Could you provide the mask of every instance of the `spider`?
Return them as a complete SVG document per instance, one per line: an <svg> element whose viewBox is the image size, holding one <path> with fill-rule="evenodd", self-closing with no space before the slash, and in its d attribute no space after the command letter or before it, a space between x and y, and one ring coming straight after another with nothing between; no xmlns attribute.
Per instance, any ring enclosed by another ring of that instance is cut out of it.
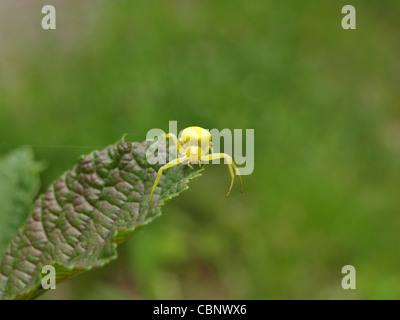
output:
<svg viewBox="0 0 400 320"><path fill-rule="evenodd" d="M208 162L215 159L219 159L223 158L226 159L231 178L231 183L226 197L228 197L232 189L234 181L235 173L239 176L241 187L241 192L243 192L243 182L240 173L231 156L224 153L213 153L212 144L212 138L209 131L200 127L195 126L189 127L183 130L179 139L172 133L165 134L164 139L171 137L177 148L177 158L164 165L158 170L158 174L153 186L150 197L150 203L151 203L154 192L159 182L164 170L170 168L186 161L189 167L193 170L192 163L198 163L201 168L201 161ZM178 158L178 151L180 155Z"/></svg>

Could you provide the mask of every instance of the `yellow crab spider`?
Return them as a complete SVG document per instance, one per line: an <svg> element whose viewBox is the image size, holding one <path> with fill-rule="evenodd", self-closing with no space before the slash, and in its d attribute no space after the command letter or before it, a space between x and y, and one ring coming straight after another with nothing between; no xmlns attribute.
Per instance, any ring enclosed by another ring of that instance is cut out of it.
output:
<svg viewBox="0 0 400 320"><path fill-rule="evenodd" d="M189 127L183 130L179 139L174 134L170 133L164 135L164 138L171 138L176 146L177 152L177 158L164 165L158 170L158 174L153 186L150 197L150 204L152 201L153 194L160 180L164 170L180 164L187 161L188 166L192 169L191 163L198 163L201 168L201 161L208 162L217 159L225 159L231 176L231 183L226 197L228 197L233 187L235 173L239 176L241 187L241 192L243 192L243 182L239 171L231 156L224 153L213 153L212 144L212 137L208 130L194 126L193 127ZM178 157L178 152L181 156Z"/></svg>

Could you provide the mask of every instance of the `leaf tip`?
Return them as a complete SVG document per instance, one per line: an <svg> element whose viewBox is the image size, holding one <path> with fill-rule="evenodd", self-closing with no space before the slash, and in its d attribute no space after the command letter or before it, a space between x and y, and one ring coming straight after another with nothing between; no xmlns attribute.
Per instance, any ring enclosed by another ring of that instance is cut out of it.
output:
<svg viewBox="0 0 400 320"><path fill-rule="evenodd" d="M128 133L124 133L121 139L122 142L125 142L125 138L127 137Z"/></svg>

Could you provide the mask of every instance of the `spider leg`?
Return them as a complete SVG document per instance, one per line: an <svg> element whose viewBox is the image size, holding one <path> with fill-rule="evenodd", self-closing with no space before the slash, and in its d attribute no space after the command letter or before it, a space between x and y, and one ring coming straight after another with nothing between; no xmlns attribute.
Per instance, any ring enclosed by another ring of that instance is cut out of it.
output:
<svg viewBox="0 0 400 320"><path fill-rule="evenodd" d="M149 204L151 204L152 200L153 194L160 180L164 170L170 168L179 164L189 159L187 156L181 158L175 159L163 166L158 170L158 174L153 186L150 196L150 200Z"/></svg>
<svg viewBox="0 0 400 320"><path fill-rule="evenodd" d="M194 169L190 163L188 163L188 165L193 171Z"/></svg>
<svg viewBox="0 0 400 320"><path fill-rule="evenodd" d="M243 182L242 177L239 170L238 169L234 161L232 159L232 166L234 169L239 178L241 185L241 193L243 193Z"/></svg>
<svg viewBox="0 0 400 320"><path fill-rule="evenodd" d="M213 153L208 155L201 158L201 160L206 161L210 161L215 159L219 159L223 158L226 159L229 171L230 171L231 179L231 184L229 188L228 192L225 197L229 196L233 186L235 174L234 175L234 171L239 177L241 185L241 192L243 192L243 183L242 178L238 169L232 158L228 155L223 153Z"/></svg>
<svg viewBox="0 0 400 320"><path fill-rule="evenodd" d="M180 142L178 140L175 134L171 133L169 133L164 135L165 139L171 138L176 146L177 149L176 158L178 158L178 152L183 156L185 156L185 154L182 150L182 146Z"/></svg>

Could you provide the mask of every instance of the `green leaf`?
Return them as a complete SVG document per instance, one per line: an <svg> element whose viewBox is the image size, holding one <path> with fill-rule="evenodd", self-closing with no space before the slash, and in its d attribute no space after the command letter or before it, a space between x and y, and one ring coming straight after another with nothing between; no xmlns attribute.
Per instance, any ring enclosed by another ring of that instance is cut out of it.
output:
<svg viewBox="0 0 400 320"><path fill-rule="evenodd" d="M116 247L140 229L161 215L160 207L168 200L188 188L186 184L192 178L199 176L199 170L193 171L183 164L166 170L154 194L153 201L149 206L150 193L160 165L150 165L146 159L146 150L153 142L133 143L121 141L101 151L96 151L80 159L75 167L60 177L36 202L34 210L30 214L26 223L19 231L7 249L0 270L0 298L5 299L32 299L44 292L41 288L42 275L41 270L44 265L52 265L56 268L57 282L63 281L92 268L102 266L117 257ZM159 152L166 152L166 144L159 144Z"/></svg>
<svg viewBox="0 0 400 320"><path fill-rule="evenodd" d="M39 173L42 167L41 164L33 160L33 151L29 148L21 148L11 152L0 159L0 260L6 250L7 246L13 238L16 232L28 215L32 208L33 201L38 191L40 182L39 177Z"/></svg>

